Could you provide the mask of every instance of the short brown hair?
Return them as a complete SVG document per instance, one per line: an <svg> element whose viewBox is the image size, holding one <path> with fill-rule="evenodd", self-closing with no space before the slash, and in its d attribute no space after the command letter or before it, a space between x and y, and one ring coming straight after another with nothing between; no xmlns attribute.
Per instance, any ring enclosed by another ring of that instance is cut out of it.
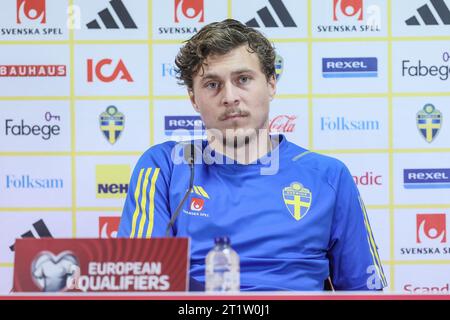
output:
<svg viewBox="0 0 450 320"><path fill-rule="evenodd" d="M249 52L257 54L261 65L261 70L268 79L275 74L275 68L274 64L276 55L273 47L269 40L258 31L252 28L248 27L236 20L231 19L227 19L220 22L211 23L205 26L196 34L186 42L177 55L175 61L177 68L177 77L181 84L186 85L189 89L193 89L193 78L198 71L203 67L205 61L209 55L222 55L227 53L236 48L246 44L249 48Z"/></svg>

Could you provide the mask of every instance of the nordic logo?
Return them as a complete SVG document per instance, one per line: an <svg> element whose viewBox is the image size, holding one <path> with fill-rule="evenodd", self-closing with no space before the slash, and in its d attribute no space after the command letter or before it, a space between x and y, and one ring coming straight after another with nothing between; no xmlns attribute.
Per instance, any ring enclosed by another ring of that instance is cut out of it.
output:
<svg viewBox="0 0 450 320"><path fill-rule="evenodd" d="M418 17L417 15L414 15L405 21L406 25L411 26L419 26L423 24L427 26L434 26L442 24L446 25L450 25L450 11L447 5L444 0L430 0L432 7L427 4L425 4L417 9ZM435 13L430 9L434 7ZM422 23L418 18L419 16L422 21ZM441 20L439 22L437 17Z"/></svg>
<svg viewBox="0 0 450 320"><path fill-rule="evenodd" d="M279 25L273 16L277 16L283 27L298 27L284 4L281 0L268 0L275 14L272 14L268 7L266 6L261 9L257 11L258 16L261 21L266 28L278 28ZM257 28L261 27L260 23L258 22L256 18L254 18L246 22L246 25L250 27Z"/></svg>
<svg viewBox="0 0 450 320"><path fill-rule="evenodd" d="M342 58L322 58L322 74L324 78L351 78L374 77L378 77L378 61L376 57L357 57L353 58L349 57Z"/></svg>
<svg viewBox="0 0 450 320"><path fill-rule="evenodd" d="M450 188L450 168L442 168L436 169L404 169L403 179L404 181L404 187L407 189L429 189Z"/></svg>

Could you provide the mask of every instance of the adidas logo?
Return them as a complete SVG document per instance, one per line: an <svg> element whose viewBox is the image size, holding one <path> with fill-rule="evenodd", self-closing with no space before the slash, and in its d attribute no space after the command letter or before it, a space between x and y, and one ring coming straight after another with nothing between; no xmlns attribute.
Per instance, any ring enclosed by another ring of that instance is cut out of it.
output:
<svg viewBox="0 0 450 320"><path fill-rule="evenodd" d="M278 18L284 27L297 27L297 26L287 9L281 0L269 0L269 1ZM277 22L269 10L267 6L257 11L258 15L265 27L271 28L275 27L279 27ZM245 23L247 26L256 28L261 26L255 18L254 18Z"/></svg>
<svg viewBox="0 0 450 320"><path fill-rule="evenodd" d="M137 29L137 26L123 3L121 0L111 0L110 3L115 13L125 29ZM98 14L105 27L108 29L119 29L120 27L116 22L113 16L108 8L106 8L98 13ZM96 20L93 20L87 24L87 29L101 29L100 23Z"/></svg>
<svg viewBox="0 0 450 320"><path fill-rule="evenodd" d="M450 25L450 11L444 0L431 0L431 4L433 5L434 9L444 25ZM422 20L425 25L438 25L440 24L433 13L428 4L426 4L417 9L418 14ZM407 25L412 26L417 26L421 24L417 16L413 16L405 21Z"/></svg>
<svg viewBox="0 0 450 320"><path fill-rule="evenodd" d="M41 219L39 220L33 224L34 230L37 235L37 237L36 237L34 233L30 230L21 235L21 238L53 238L50 232L42 219ZM10 250L14 252L14 245L9 246Z"/></svg>

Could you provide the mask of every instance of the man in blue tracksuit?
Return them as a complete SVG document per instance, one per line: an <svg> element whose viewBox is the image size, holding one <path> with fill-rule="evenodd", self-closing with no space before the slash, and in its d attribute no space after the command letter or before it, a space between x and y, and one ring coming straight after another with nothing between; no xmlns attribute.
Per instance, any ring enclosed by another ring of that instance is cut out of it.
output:
<svg viewBox="0 0 450 320"><path fill-rule="evenodd" d="M183 150L178 143L168 142L153 146L142 155L133 172L119 230L119 237L144 238L165 237L167 225L171 236L191 237L191 255L190 278L197 283L204 283L205 257L213 245L213 237L225 235L230 237L233 247L240 256L241 290L323 290L325 280L330 278L335 290L378 290L387 285L364 205L351 175L343 163L335 159L310 152L290 142L282 135L268 135L269 104L276 92L274 60L275 52L269 41L257 31L234 20L229 19L205 26L182 47L176 59L180 79L187 87L192 106L201 116L206 128L207 139L193 141L196 147L193 188L173 224L169 223L189 186L191 169L185 161L179 161Z"/></svg>

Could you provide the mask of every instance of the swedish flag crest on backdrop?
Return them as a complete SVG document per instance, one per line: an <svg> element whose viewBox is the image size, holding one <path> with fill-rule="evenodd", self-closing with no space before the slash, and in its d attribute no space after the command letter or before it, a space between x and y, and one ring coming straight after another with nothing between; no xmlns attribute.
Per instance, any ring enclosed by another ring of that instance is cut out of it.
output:
<svg viewBox="0 0 450 320"><path fill-rule="evenodd" d="M275 60L275 73L276 81L278 82L283 72L284 68L284 58L277 54Z"/></svg>
<svg viewBox="0 0 450 320"><path fill-rule="evenodd" d="M117 107L113 106L108 106L106 110L100 114L99 123L100 121L100 128L104 136L110 144L115 144L124 130L124 126L125 118L124 114L118 111Z"/></svg>
<svg viewBox="0 0 450 320"><path fill-rule="evenodd" d="M301 183L297 182L293 182L290 186L283 189L283 199L286 206L290 213L297 221L301 219L306 215L310 208L312 201L312 194L309 189L305 188Z"/></svg>
<svg viewBox="0 0 450 320"><path fill-rule="evenodd" d="M416 116L416 121L417 127L420 133L428 143L432 142L438 134L441 128L442 122L442 115L440 111L435 108L433 104L426 104L423 109L418 112Z"/></svg>

